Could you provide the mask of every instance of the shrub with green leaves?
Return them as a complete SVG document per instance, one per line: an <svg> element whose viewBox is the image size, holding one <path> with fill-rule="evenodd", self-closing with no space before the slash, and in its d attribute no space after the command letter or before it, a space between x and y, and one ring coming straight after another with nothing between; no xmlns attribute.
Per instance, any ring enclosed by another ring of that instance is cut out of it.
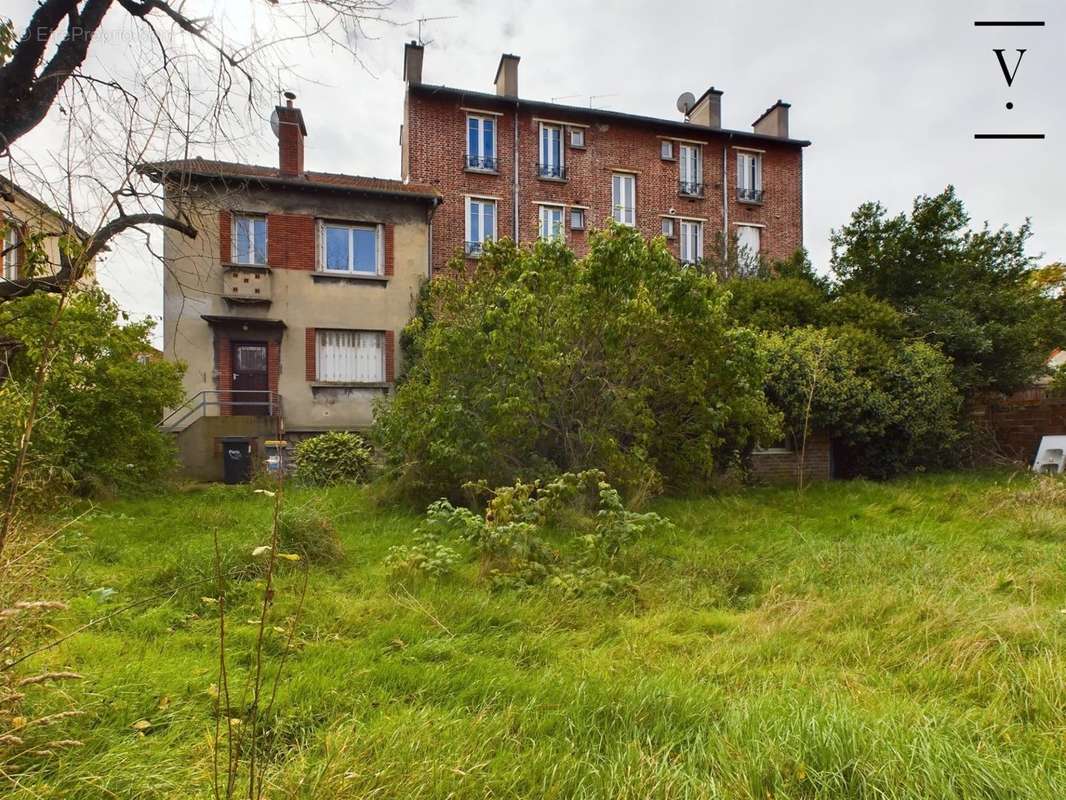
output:
<svg viewBox="0 0 1066 800"><path fill-rule="evenodd" d="M374 453L362 435L346 432L326 432L304 440L295 446L294 457L296 466L295 477L307 485L328 486L343 483L365 482L368 478Z"/></svg>
<svg viewBox="0 0 1066 800"><path fill-rule="evenodd" d="M87 494L135 489L165 477L176 464L172 437L156 429L164 408L176 405L183 397L182 366L163 360L140 361L138 356L151 350L151 322L132 322L108 295L97 288L72 294L57 321L54 348L44 350L59 301L54 294L38 293L0 303L0 338L6 343L4 351L8 374L0 385L0 474L6 482L10 477L30 404L38 366L45 359L48 365L29 450L28 469L19 492L25 503L52 498L70 488Z"/></svg>
<svg viewBox="0 0 1066 800"><path fill-rule="evenodd" d="M311 563L327 564L336 563L342 560L344 555L342 543L331 518L312 502L298 505L287 506L281 511L278 521L278 552L294 553Z"/></svg>
<svg viewBox="0 0 1066 800"><path fill-rule="evenodd" d="M639 486L703 486L714 476L723 455L772 428L775 419L762 394L766 365L755 333L729 324L726 295L714 278L695 268L681 266L660 240L648 243L634 229L613 225L590 236L590 252L580 260L561 243L542 242L526 250L504 241L488 246L472 275L461 262L431 282L404 337L407 371L393 398L378 405L375 433L398 485L411 497L462 499L462 485L482 477L493 486L595 468L626 493Z"/></svg>
<svg viewBox="0 0 1066 800"><path fill-rule="evenodd" d="M569 595L590 594L614 594L634 588L631 577L617 569L617 561L626 547L644 535L669 530L670 523L655 514L625 510L619 494L596 469L579 473L567 473L545 481L521 482L489 490L483 481L469 487L479 496L489 496L482 515L443 499L431 504L412 544L392 548L385 562L391 574L401 576L414 573L438 578L449 573L460 558L455 550L443 542L450 536L471 547L479 564L481 577L496 589L545 585ZM552 546L546 538L550 531L567 531L574 554ZM585 498L594 497L591 508Z"/></svg>

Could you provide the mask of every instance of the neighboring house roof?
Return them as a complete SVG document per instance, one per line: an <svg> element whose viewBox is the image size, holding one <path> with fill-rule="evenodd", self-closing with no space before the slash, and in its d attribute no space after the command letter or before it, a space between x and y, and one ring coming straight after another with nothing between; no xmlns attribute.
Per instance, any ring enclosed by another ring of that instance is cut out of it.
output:
<svg viewBox="0 0 1066 800"><path fill-rule="evenodd" d="M72 222L46 203L28 191L4 177L0 175L0 199L4 199L14 203L18 195L24 202L37 208L39 212L55 221L58 226L73 229L77 235L83 239L89 238L90 234Z"/></svg>
<svg viewBox="0 0 1066 800"><path fill-rule="evenodd" d="M318 189L397 197L407 197L437 203L443 202L443 195L434 187L424 184L338 173L306 171L300 176L282 174L278 168L258 165L194 158L151 163L143 166L142 171L158 180L174 180L183 177L222 181L228 179L251 180L266 186L277 186L287 188Z"/></svg>
<svg viewBox="0 0 1066 800"><path fill-rule="evenodd" d="M610 119L650 125L680 132L710 134L763 142L773 142L802 147L810 146L811 141L780 137L752 132L705 126L690 122L666 119L615 111L502 96L497 94L472 91L439 85L412 82L409 89L428 94L436 94L454 97L461 100L517 106L534 111L578 115L583 118Z"/></svg>

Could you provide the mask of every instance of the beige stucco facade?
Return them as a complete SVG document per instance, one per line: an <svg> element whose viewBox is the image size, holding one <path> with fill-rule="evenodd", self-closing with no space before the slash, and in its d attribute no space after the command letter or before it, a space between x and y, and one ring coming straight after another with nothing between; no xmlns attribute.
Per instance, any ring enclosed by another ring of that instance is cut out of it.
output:
<svg viewBox="0 0 1066 800"><path fill-rule="evenodd" d="M38 268L33 277L42 278L57 274L60 269L60 238L71 233L81 239L87 238L88 234L75 226L58 212L28 192L0 177L0 230L6 235L0 238L0 251L7 250L3 245L8 231L14 230L19 241L25 241L28 237L38 234L45 234L40 242L47 263ZM11 253L9 257L17 261L17 280L26 280L25 253L21 248ZM83 289L91 286L95 279L95 259L88 266L82 275L79 284ZM0 274L0 280L6 280L6 275Z"/></svg>
<svg viewBox="0 0 1066 800"><path fill-rule="evenodd" d="M434 204L418 198L320 188L265 187L257 182L223 188L216 183L202 187L192 217L199 234L194 240L169 229L165 235L164 356L187 364L184 380L188 396L225 389L226 360L219 342L247 339L269 341L277 347L276 390L281 399L284 430L289 435L335 429L364 429L372 423L374 400L390 395L394 377L402 368L399 335L413 314L419 290L428 273L429 231ZM318 382L308 364L314 331L324 329L389 332L391 369L386 381L365 385ZM389 230L391 273L373 279L322 274L317 231L321 220L377 225ZM248 272L236 269L225 259L227 214L246 213L267 215L269 245L266 268ZM260 289L259 302L233 301L226 274L252 278ZM307 243L307 218L315 220L314 243ZM306 247L315 248L313 265L307 264ZM280 232L295 219L300 230Z"/></svg>

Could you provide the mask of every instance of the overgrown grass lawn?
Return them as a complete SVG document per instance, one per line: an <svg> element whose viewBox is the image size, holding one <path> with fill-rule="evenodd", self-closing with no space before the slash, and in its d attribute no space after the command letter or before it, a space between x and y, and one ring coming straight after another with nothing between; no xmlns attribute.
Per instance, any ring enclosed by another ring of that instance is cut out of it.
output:
<svg viewBox="0 0 1066 800"><path fill-rule="evenodd" d="M270 722L268 797L328 798L1066 798L1066 488L1005 474L922 477L886 484L840 483L795 490L755 490L691 500L661 500L652 508L675 522L676 532L632 546L623 565L638 581L634 597L568 599L547 589L492 592L472 561L447 581L404 587L387 581L382 560L390 546L408 541L419 516L376 509L358 489L289 492L287 503L321 502L337 522L347 554L335 567L315 567ZM23 779L24 797L210 797L214 692L218 682L218 606L211 603L212 530L219 530L226 566L239 565L268 536L271 500L244 487L217 487L102 506L64 531L50 590L72 604L54 623L61 633L141 598L157 598L87 630L37 658L37 665L78 670L86 679L30 698L36 714L73 705L87 713L69 722L62 734L84 742ZM230 584L227 618L232 685L240 687L251 660L258 581L250 577ZM272 670L284 648L283 632L297 606L301 571L285 566L265 649Z"/></svg>

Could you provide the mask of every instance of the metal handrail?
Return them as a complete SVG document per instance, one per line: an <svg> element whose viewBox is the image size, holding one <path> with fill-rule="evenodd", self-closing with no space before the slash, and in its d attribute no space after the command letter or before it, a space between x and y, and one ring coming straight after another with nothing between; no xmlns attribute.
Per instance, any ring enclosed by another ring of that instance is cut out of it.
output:
<svg viewBox="0 0 1066 800"><path fill-rule="evenodd" d="M494 172L498 171L498 162L496 157L492 156L484 156L469 154L464 155L464 168L472 170Z"/></svg>
<svg viewBox="0 0 1066 800"><path fill-rule="evenodd" d="M566 165L555 163L548 164L542 163L537 163L537 177L559 180L567 180L567 175Z"/></svg>
<svg viewBox="0 0 1066 800"><path fill-rule="evenodd" d="M739 187L737 189L737 199L742 202L755 203L762 203L764 199L764 193L763 189L758 189Z"/></svg>
<svg viewBox="0 0 1066 800"><path fill-rule="evenodd" d="M267 407L267 417L282 416L282 399L280 393L264 390L207 389L198 392L173 410L158 424L158 428L171 431L184 430L188 425L181 425L198 412L205 416L207 407L230 408L237 406ZM267 395L267 400L245 400L235 399L234 395L255 395L260 396Z"/></svg>

